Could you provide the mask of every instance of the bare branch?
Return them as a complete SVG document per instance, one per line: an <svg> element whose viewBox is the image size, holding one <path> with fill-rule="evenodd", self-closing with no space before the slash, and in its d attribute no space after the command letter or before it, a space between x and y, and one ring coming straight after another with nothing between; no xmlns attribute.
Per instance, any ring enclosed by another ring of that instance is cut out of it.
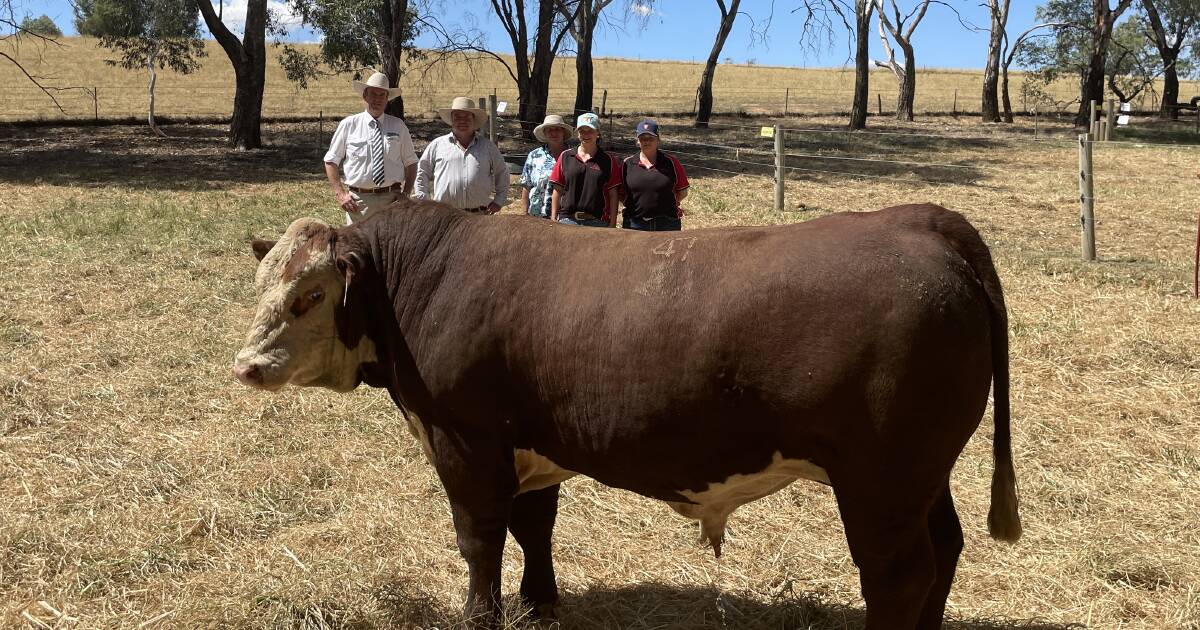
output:
<svg viewBox="0 0 1200 630"><path fill-rule="evenodd" d="M51 88L44 86L32 75L23 67L21 63L11 56L4 52L0 51L0 57L4 57L14 65L36 86L53 102L55 106L62 114L66 115L66 111L51 92Z"/></svg>

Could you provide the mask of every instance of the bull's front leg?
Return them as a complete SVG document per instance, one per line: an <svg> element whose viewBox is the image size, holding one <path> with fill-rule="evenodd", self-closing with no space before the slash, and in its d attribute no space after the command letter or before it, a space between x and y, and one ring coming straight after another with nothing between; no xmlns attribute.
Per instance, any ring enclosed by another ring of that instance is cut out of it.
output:
<svg viewBox="0 0 1200 630"><path fill-rule="evenodd" d="M451 506L458 547L468 566L469 585L464 614L470 625L491 627L499 620L501 591L500 586L502 557L510 511L517 485L512 456L512 448L493 435L450 433L429 426L435 467L444 486Z"/></svg>

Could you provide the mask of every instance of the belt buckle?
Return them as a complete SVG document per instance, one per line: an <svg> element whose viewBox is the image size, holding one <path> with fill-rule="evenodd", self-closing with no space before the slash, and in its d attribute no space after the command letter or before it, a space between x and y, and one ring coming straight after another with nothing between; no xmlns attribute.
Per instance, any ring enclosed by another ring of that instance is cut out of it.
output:
<svg viewBox="0 0 1200 630"><path fill-rule="evenodd" d="M575 212L574 215L575 220L579 221L588 220L593 220L595 217L589 213L583 212Z"/></svg>

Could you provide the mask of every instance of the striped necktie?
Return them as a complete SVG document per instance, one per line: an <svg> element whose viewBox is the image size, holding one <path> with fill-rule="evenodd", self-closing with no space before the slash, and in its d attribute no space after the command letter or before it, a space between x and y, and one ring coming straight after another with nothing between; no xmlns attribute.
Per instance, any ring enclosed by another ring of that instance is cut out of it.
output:
<svg viewBox="0 0 1200 630"><path fill-rule="evenodd" d="M384 141L381 126L378 120L372 120L370 125L374 131L370 144L372 180L377 187L382 186L385 181L384 152Z"/></svg>

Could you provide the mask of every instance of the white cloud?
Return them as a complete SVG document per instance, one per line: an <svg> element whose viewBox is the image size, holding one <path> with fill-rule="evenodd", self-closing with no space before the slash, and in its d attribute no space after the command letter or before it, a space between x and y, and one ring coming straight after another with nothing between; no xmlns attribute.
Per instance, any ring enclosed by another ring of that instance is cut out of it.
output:
<svg viewBox="0 0 1200 630"><path fill-rule="evenodd" d="M248 0L225 0L223 11L218 4L213 8L221 12L222 22L232 31L240 36L244 33L244 29L247 11ZM286 3L279 0L268 0L267 9L274 17L273 22L283 27L289 32L300 27L301 19Z"/></svg>

